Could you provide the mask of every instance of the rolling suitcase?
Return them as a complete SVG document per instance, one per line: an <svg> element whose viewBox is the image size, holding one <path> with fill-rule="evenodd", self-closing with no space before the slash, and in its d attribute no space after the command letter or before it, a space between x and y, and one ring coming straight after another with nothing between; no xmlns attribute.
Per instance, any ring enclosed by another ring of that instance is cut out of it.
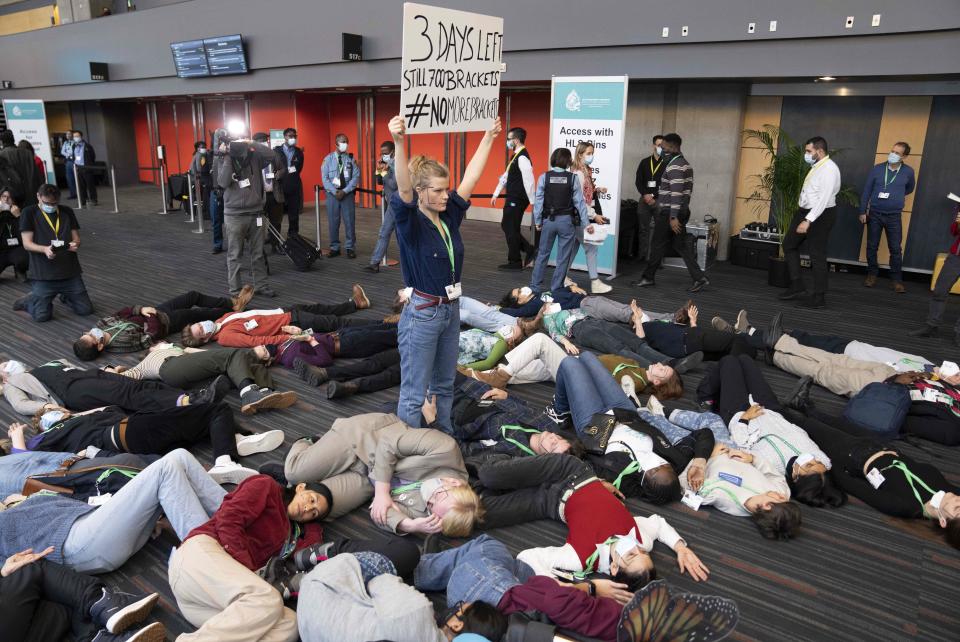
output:
<svg viewBox="0 0 960 642"><path fill-rule="evenodd" d="M285 240L278 230L271 224L267 222L268 229L277 241L281 250L290 258L298 271L308 271L312 266L314 262L322 256L321 252L297 234L290 235Z"/></svg>

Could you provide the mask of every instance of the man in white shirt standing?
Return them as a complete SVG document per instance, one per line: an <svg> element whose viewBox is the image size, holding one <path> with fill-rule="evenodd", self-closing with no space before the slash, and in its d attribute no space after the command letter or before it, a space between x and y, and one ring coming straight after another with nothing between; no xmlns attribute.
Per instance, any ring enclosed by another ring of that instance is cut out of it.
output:
<svg viewBox="0 0 960 642"><path fill-rule="evenodd" d="M806 242L806 249L810 256L813 273L813 294L801 303L802 307L821 308L826 306L825 298L828 276L827 249L830 232L836 220L836 198L841 186L841 178L838 166L829 158L827 141L821 137L813 137L805 143L805 161L812 166L805 178L799 198L798 210L782 243L791 281L791 287L778 298L782 300L789 300L807 296L808 292L800 271L800 246Z"/></svg>
<svg viewBox="0 0 960 642"><path fill-rule="evenodd" d="M516 127L508 131L506 141L507 147L512 153L511 158L494 192L491 205L495 206L497 198L501 192L506 192L501 225L507 244L508 252L507 263L500 265L498 269L511 270L521 270L527 265L532 263L536 257L536 243L532 244L522 235L521 226L523 214L529 204L534 201L535 187L535 179L529 154L525 147L526 130Z"/></svg>

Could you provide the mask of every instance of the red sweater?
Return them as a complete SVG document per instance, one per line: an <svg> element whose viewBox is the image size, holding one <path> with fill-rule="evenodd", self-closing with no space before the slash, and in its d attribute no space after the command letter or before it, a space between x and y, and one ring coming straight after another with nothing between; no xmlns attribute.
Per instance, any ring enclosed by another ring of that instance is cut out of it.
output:
<svg viewBox="0 0 960 642"><path fill-rule="evenodd" d="M199 535L206 535L217 541L235 560L254 572L265 565L270 558L279 554L290 535L291 523L287 515L282 486L267 475L256 475L245 480L232 492L225 496L220 507L209 521L190 532L186 539ZM296 550L322 541L322 527L316 523L304 525L304 534L297 543Z"/></svg>
<svg viewBox="0 0 960 642"><path fill-rule="evenodd" d="M240 316L226 323L223 320L240 313L231 312L217 320L217 324L223 324L214 339L221 345L228 347L254 347L260 345L280 344L291 337L286 334L282 333L281 327L291 324L291 316L288 311L281 314ZM247 330L244 325L251 320L255 320L257 324L255 328Z"/></svg>
<svg viewBox="0 0 960 642"><path fill-rule="evenodd" d="M627 534L636 527L636 522L623 503L605 488L600 481L595 481L576 491L567 501L565 507L565 516L569 531L567 541L575 550L585 568L587 558L596 551L596 545L602 543L611 536Z"/></svg>
<svg viewBox="0 0 960 642"><path fill-rule="evenodd" d="M583 635L604 640L613 641L617 640L617 627L623 608L615 601L608 598L592 598L587 594L571 586L561 586L551 578L540 576L532 576L526 583L507 589L496 608L505 614L535 610L544 614L556 625Z"/></svg>

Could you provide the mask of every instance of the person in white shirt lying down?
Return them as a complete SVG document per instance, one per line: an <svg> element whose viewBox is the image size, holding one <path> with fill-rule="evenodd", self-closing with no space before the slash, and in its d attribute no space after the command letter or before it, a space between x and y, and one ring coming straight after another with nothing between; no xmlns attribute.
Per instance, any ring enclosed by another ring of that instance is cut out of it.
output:
<svg viewBox="0 0 960 642"><path fill-rule="evenodd" d="M487 512L483 528L492 528L539 519L553 519L565 522L569 530L566 543L561 546L533 548L522 551L517 559L529 565L537 574L551 576L553 569L577 572L599 572L611 575L614 581L598 586L598 593L626 603L632 593L657 577L650 552L658 539L676 552L680 572L688 572L697 581L707 580L709 570L674 529L660 516L635 517L621 501L619 492L610 483L598 479L588 464L566 454L548 454L531 457L502 459L482 466L477 474L483 489L481 497Z"/></svg>

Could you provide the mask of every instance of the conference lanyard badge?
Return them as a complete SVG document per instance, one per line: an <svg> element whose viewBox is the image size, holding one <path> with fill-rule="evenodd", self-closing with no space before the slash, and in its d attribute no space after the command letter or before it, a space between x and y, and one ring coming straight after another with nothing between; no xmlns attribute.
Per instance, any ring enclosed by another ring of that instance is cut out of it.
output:
<svg viewBox="0 0 960 642"><path fill-rule="evenodd" d="M448 299L452 301L458 299L462 294L462 286L460 282L450 285L445 286L446 295Z"/></svg>
<svg viewBox="0 0 960 642"><path fill-rule="evenodd" d="M866 477L874 489L878 489L886 481L884 476L875 466L867 473Z"/></svg>
<svg viewBox="0 0 960 642"><path fill-rule="evenodd" d="M251 183L250 179L243 179L237 182L240 188L249 188L251 184Z"/></svg>
<svg viewBox="0 0 960 642"><path fill-rule="evenodd" d="M698 511L703 501L703 497L689 490L686 490L681 500L683 504L693 509L694 511Z"/></svg>

